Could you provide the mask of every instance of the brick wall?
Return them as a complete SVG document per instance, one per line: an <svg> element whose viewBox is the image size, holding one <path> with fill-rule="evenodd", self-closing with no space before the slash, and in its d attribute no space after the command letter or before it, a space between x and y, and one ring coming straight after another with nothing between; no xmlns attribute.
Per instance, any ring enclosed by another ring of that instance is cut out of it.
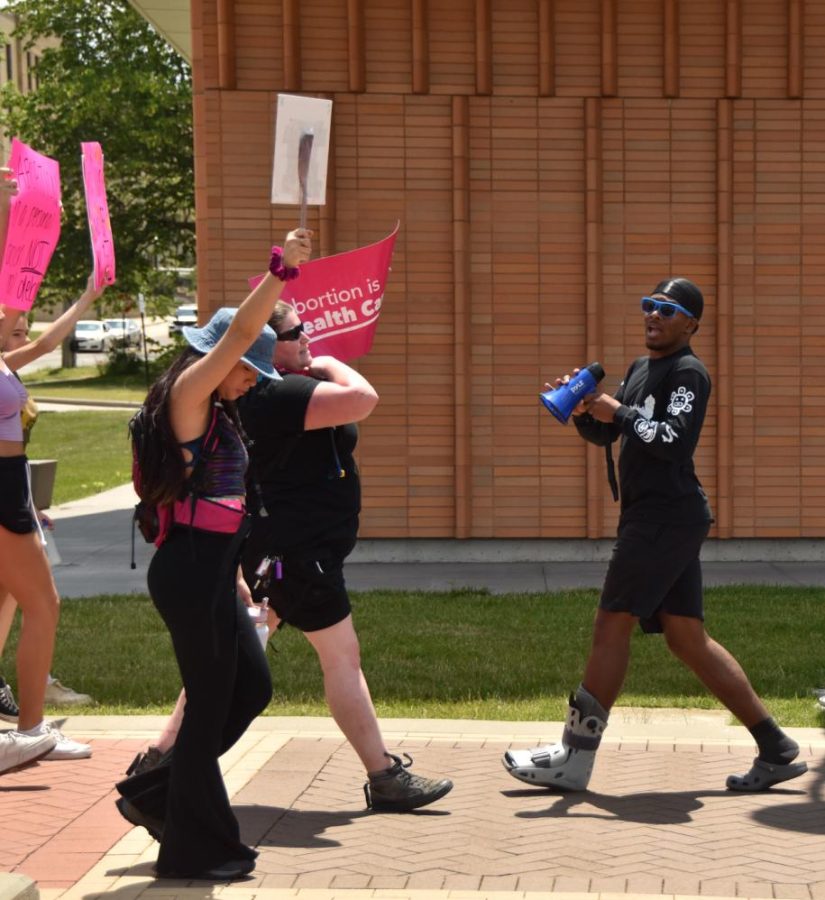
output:
<svg viewBox="0 0 825 900"><path fill-rule="evenodd" d="M550 419L536 401L544 381L598 357L614 388L630 360L644 351L638 297L666 275L685 274L703 286L707 309L694 346L711 371L715 390L696 461L716 513L718 538L825 536L825 426L820 415L825 334L825 4L810 0L304 0L192 0L200 302L203 312L243 299L246 275L261 269L269 244L294 224L295 210L268 204L276 92L300 92L334 99L328 205L310 212L321 253L339 252L376 240L402 222L375 348L359 365L381 394L380 406L362 428L360 458L364 480L363 537L602 537L612 535L616 513L606 485L602 454Z"/></svg>

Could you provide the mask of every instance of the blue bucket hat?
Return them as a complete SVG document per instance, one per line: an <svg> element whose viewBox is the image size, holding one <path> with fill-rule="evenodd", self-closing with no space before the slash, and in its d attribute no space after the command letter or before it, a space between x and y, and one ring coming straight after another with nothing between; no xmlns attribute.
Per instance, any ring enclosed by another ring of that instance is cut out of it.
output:
<svg viewBox="0 0 825 900"><path fill-rule="evenodd" d="M235 308L224 307L217 310L204 327L183 326L182 332L185 339L192 348L201 353L205 354L212 350L228 329L237 312ZM274 380L281 380L281 377L275 369L273 363L273 358L277 337L271 326L265 325L260 335L240 359L264 376Z"/></svg>

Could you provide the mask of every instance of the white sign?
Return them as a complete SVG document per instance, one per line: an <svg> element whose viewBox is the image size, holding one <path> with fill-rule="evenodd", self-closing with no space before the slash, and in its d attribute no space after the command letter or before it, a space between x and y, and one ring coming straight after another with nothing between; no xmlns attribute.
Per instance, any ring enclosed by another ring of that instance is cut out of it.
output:
<svg viewBox="0 0 825 900"><path fill-rule="evenodd" d="M311 153L307 175L307 202L312 205L325 205L328 155L331 124L332 100L284 94L278 96L271 199L271 203L300 204L301 200L299 181L299 147L304 134L312 134Z"/></svg>

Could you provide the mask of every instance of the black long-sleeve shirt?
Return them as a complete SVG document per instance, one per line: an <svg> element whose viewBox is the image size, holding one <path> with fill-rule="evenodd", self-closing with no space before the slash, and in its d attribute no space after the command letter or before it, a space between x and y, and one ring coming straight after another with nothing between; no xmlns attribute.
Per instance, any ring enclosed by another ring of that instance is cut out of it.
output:
<svg viewBox="0 0 825 900"><path fill-rule="evenodd" d="M643 519L688 524L712 521L708 500L694 471L693 455L699 439L711 390L711 383L706 368L688 346L670 356L662 358L641 357L634 361L614 396L621 404L612 423L599 422L588 414L572 418L582 438L603 447L620 438L619 475L622 521Z"/></svg>

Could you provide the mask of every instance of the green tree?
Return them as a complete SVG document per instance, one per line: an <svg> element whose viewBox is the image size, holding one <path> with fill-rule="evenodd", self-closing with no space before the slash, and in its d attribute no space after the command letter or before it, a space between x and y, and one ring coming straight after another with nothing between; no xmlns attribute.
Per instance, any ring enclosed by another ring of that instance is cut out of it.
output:
<svg viewBox="0 0 825 900"><path fill-rule="evenodd" d="M0 128L60 162L64 212L61 237L38 296L38 305L48 307L78 295L92 268L80 163L80 142L99 141L104 151L108 201L116 251L117 283L104 295L109 307L120 310L143 290L151 311L166 312L173 295L173 275L158 270L194 264L194 208L191 73L188 65L125 0L17 0L6 7L18 17L16 34L28 45L37 37L52 36L60 43L42 53L36 69L37 89L23 96L11 83L0 92Z"/></svg>

